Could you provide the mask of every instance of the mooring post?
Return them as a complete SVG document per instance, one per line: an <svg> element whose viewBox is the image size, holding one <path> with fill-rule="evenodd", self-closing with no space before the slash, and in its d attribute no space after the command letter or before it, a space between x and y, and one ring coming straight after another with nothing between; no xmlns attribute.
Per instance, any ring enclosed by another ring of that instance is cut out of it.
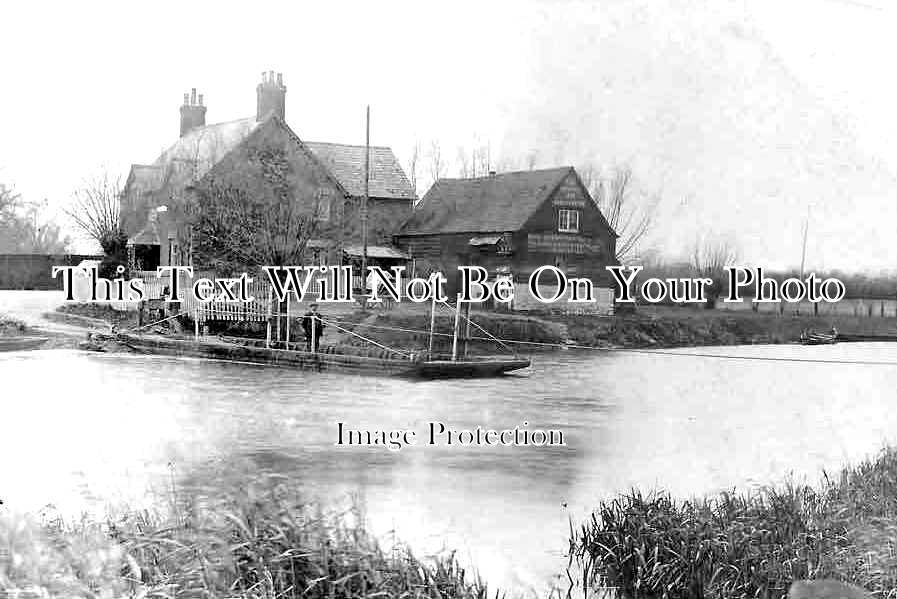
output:
<svg viewBox="0 0 897 599"><path fill-rule="evenodd" d="M290 297L289 292L286 297L286 327L285 333L286 335L285 346L288 351L290 348L290 301Z"/></svg>
<svg viewBox="0 0 897 599"><path fill-rule="evenodd" d="M470 317L472 305L471 303L466 303L465 310L465 331L463 339L463 348L462 355L466 358L468 354L468 347L470 338L471 330L471 322Z"/></svg>
<svg viewBox="0 0 897 599"><path fill-rule="evenodd" d="M267 312L266 335L266 348L270 349L271 343L272 328L271 323L272 305L272 289L269 285L268 289L267 300Z"/></svg>
<svg viewBox="0 0 897 599"><path fill-rule="evenodd" d="M458 340L460 328L461 302L459 298L456 298L455 318L453 332L452 361L457 361L458 351Z"/></svg>
<svg viewBox="0 0 897 599"><path fill-rule="evenodd" d="M432 356L434 348L434 334L435 322L436 300L436 295L434 292L432 299L431 305L430 326L428 348L428 356Z"/></svg>

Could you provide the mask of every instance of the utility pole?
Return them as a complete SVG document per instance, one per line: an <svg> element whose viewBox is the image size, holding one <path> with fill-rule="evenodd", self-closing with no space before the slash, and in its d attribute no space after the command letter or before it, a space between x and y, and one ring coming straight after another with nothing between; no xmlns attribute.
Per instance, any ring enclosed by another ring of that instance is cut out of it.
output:
<svg viewBox="0 0 897 599"><path fill-rule="evenodd" d="M370 152L370 108L368 104L366 111L366 132L365 155L365 172L364 195L362 199L361 215L362 227L362 245L363 245L361 278L365 296L367 291L366 283L367 275L368 245L368 237L367 233L368 215L367 210L368 206L369 190ZM366 309L367 300L365 300L362 305Z"/></svg>
<svg viewBox="0 0 897 599"><path fill-rule="evenodd" d="M800 272L800 279L803 280L804 276L805 262L806 254L807 238L809 217L810 211L808 206L807 215L805 221L803 233L803 237L802 254Z"/></svg>

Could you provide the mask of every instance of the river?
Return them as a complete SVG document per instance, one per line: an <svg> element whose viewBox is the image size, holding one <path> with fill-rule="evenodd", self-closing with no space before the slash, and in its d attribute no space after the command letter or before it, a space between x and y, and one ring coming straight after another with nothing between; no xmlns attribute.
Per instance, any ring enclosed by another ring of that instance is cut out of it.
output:
<svg viewBox="0 0 897 599"><path fill-rule="evenodd" d="M9 509L36 512L49 503L65 514L157 501L169 490L213 472L268 471L286 474L313 495L335 501L353 494L364 502L370 526L381 536L392 530L421 554L452 547L491 583L516 590L538 590L563 570L569 520L580 521L600 499L632 487L666 489L682 497L735 487L744 489L793 477L814 482L822 472L866 457L897 438L897 344L843 344L817 347L759 346L647 352L568 352L534 355L534 366L524 374L501 379L430 382L301 372L271 367L148 356L91 354L70 349L0 354L0 376L4 382L0 426L0 495ZM432 447L421 442L431 420L457 429L530 427L563 431L567 447ZM419 430L419 444L399 450L335 446L338 421L354 428Z"/></svg>

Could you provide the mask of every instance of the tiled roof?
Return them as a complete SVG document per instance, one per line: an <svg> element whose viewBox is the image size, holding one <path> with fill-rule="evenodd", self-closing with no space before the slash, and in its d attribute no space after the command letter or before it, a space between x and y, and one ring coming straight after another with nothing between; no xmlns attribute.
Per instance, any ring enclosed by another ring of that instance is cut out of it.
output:
<svg viewBox="0 0 897 599"><path fill-rule="evenodd" d="M364 193L365 146L340 144L321 142L303 142L351 195L361 197ZM370 146L370 157L369 196L379 198L408 199L416 199L416 195L397 159L389 147Z"/></svg>
<svg viewBox="0 0 897 599"><path fill-rule="evenodd" d="M163 179L184 184L200 179L229 152L245 140L262 122L253 117L195 128L190 131L161 154L152 165L132 165L129 187L137 192L154 191L163 184ZM318 142L302 142L350 195L361 196L364 192L364 146L359 146ZM416 195L391 149L387 147L371 146L370 151L370 170L369 191L370 197L415 200Z"/></svg>
<svg viewBox="0 0 897 599"><path fill-rule="evenodd" d="M159 167L175 164L183 165L183 173L197 180L205 174L229 152L249 136L261 123L253 117L195 128L182 137L160 155L153 165Z"/></svg>
<svg viewBox="0 0 897 599"><path fill-rule="evenodd" d="M470 179L439 179L430 188L410 218L399 231L398 235L422 235L444 233L489 233L519 230L534 212L567 175L574 171L571 166L551 169L511 172Z"/></svg>

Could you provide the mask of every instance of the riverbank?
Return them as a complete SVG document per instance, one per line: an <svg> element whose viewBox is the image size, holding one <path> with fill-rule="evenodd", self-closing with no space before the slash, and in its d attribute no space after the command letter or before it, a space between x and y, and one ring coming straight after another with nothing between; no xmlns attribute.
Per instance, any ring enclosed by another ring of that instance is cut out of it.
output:
<svg viewBox="0 0 897 599"><path fill-rule="evenodd" d="M609 348L661 348L792 343L806 330L827 332L833 327L843 333L897 336L897 318L887 317L784 315L659 306L641 308L635 313L605 317L590 315L539 313L527 314L473 310L469 352L477 354L514 350L530 352L573 346ZM384 345L416 351L427 349L430 342L430 314L424 307L403 305L402 309L361 311L332 316L324 315L332 325L325 336L324 343L356 346L366 343L346 330L373 339ZM66 304L51 317L71 324L104 322L121 328L137 325L136 313L116 311L107 306L91 304ZM437 315L434 328L434 349L438 352L451 351L454 317L446 311ZM264 323L223 323L210 323L210 333L265 338ZM301 327L295 326L292 331L297 341L301 335Z"/></svg>
<svg viewBox="0 0 897 599"><path fill-rule="evenodd" d="M830 578L861 585L881 598L897 593L897 556L894 545L897 534L897 448L888 448L876 457L846 468L817 486L789 485L771 488L751 495L726 494L681 502L662 492L634 491L600 503L590 520L571 534L571 559L594 590L604 585L621 589L624 597L679 597L686 599L720 596L735 599L784 597L792 580Z"/></svg>
<svg viewBox="0 0 897 599"><path fill-rule="evenodd" d="M744 311L705 310L701 308L657 306L653 307L641 307L635 314L621 314L608 319L582 315L548 316L565 324L572 340L581 345L639 348L658 347L683 347L790 343L797 341L804 330L827 332L833 327L843 333L889 335L897 335L897 317L863 317L848 315L817 317L810 315L782 315Z"/></svg>

